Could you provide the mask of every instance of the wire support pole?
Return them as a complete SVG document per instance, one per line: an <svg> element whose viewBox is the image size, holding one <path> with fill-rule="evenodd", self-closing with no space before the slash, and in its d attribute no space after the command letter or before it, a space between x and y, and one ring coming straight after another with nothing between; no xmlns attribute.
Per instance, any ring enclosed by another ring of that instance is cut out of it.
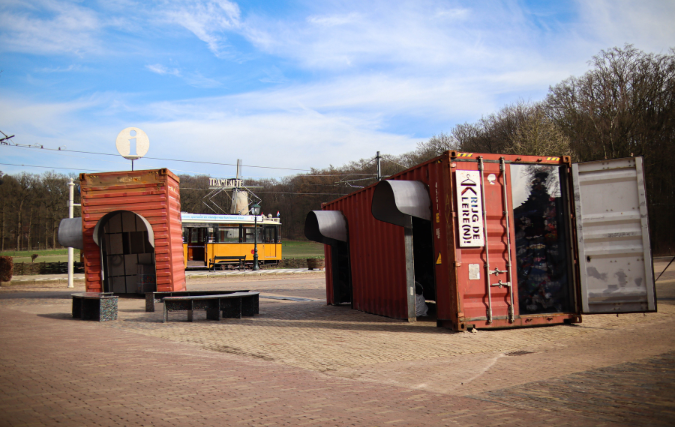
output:
<svg viewBox="0 0 675 427"><path fill-rule="evenodd" d="M381 172L381 160L380 151L377 151L376 157L377 173L377 179L378 183L382 179Z"/></svg>
<svg viewBox="0 0 675 427"><path fill-rule="evenodd" d="M74 288L74 247L68 247L68 263L67 267L68 275L68 288ZM80 206L80 204L75 205L74 200L74 190L75 184L71 178L68 185L69 187L69 193L68 208L69 218L73 219L74 215L74 206Z"/></svg>

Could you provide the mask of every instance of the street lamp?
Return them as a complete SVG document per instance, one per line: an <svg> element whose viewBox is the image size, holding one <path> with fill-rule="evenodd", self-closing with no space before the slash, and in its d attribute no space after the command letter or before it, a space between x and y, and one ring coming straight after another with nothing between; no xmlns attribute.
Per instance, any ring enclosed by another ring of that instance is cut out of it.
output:
<svg viewBox="0 0 675 427"><path fill-rule="evenodd" d="M254 216L254 247L253 266L253 270L255 271L259 270L258 260L257 239L257 217L260 213L261 207L258 203L254 203L251 208L251 212Z"/></svg>

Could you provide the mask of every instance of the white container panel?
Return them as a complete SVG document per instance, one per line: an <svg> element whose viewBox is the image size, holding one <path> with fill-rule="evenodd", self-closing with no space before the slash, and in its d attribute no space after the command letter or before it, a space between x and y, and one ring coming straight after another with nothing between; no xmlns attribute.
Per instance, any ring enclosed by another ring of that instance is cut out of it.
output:
<svg viewBox="0 0 675 427"><path fill-rule="evenodd" d="M634 158L574 164L572 168L573 174L577 232L579 252L582 313L613 313L655 311L656 307L652 261L649 239L649 232L642 164L642 158Z"/></svg>

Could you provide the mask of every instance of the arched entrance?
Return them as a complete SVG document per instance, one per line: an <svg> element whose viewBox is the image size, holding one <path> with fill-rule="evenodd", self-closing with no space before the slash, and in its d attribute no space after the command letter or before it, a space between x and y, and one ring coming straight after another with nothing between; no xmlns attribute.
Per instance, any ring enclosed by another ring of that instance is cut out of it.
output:
<svg viewBox="0 0 675 427"><path fill-rule="evenodd" d="M130 211L114 211L103 216L98 222L94 230L93 238L100 248L101 258L101 267L102 291L107 292L137 294L156 291L156 281L154 235L152 228L148 221L140 215Z"/></svg>

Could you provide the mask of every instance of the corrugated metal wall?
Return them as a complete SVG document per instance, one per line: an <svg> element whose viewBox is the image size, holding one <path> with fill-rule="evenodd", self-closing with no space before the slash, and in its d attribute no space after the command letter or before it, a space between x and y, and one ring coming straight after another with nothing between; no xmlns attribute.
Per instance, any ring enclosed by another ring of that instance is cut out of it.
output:
<svg viewBox="0 0 675 427"><path fill-rule="evenodd" d="M324 210L339 210L344 214L348 222L350 255L351 260L353 309L400 319L407 317L405 258L402 227L378 221L372 216L370 209L374 186L370 187L324 206ZM333 303L332 282L328 293L329 303ZM331 277L331 272L327 271L327 277Z"/></svg>
<svg viewBox="0 0 675 427"><path fill-rule="evenodd" d="M406 272L406 265L403 227L376 220L371 213L372 200L375 184L360 191L324 205L323 210L340 210L345 216L348 223L353 295L353 308L366 312L401 319L407 319ZM446 225L453 220L451 214L445 207L451 205L449 176L449 154L444 155L388 179L413 180L422 181L428 186L432 203L432 216L437 299L439 319L452 319L452 313L456 313L456 296L450 290L448 283L454 279L454 244L448 249L448 241L454 241L454 230ZM333 303L332 286L332 273L329 261L327 264L327 298L329 303ZM330 261L330 248L326 248L326 259Z"/></svg>
<svg viewBox="0 0 675 427"><path fill-rule="evenodd" d="M100 248L93 240L94 229L99 221L105 214L116 211L131 211L143 217L151 224L154 233L157 291L177 291L185 289L185 279L182 242L182 233L180 213L179 178L167 169L149 170L80 175L86 289L90 292L102 292Z"/></svg>

